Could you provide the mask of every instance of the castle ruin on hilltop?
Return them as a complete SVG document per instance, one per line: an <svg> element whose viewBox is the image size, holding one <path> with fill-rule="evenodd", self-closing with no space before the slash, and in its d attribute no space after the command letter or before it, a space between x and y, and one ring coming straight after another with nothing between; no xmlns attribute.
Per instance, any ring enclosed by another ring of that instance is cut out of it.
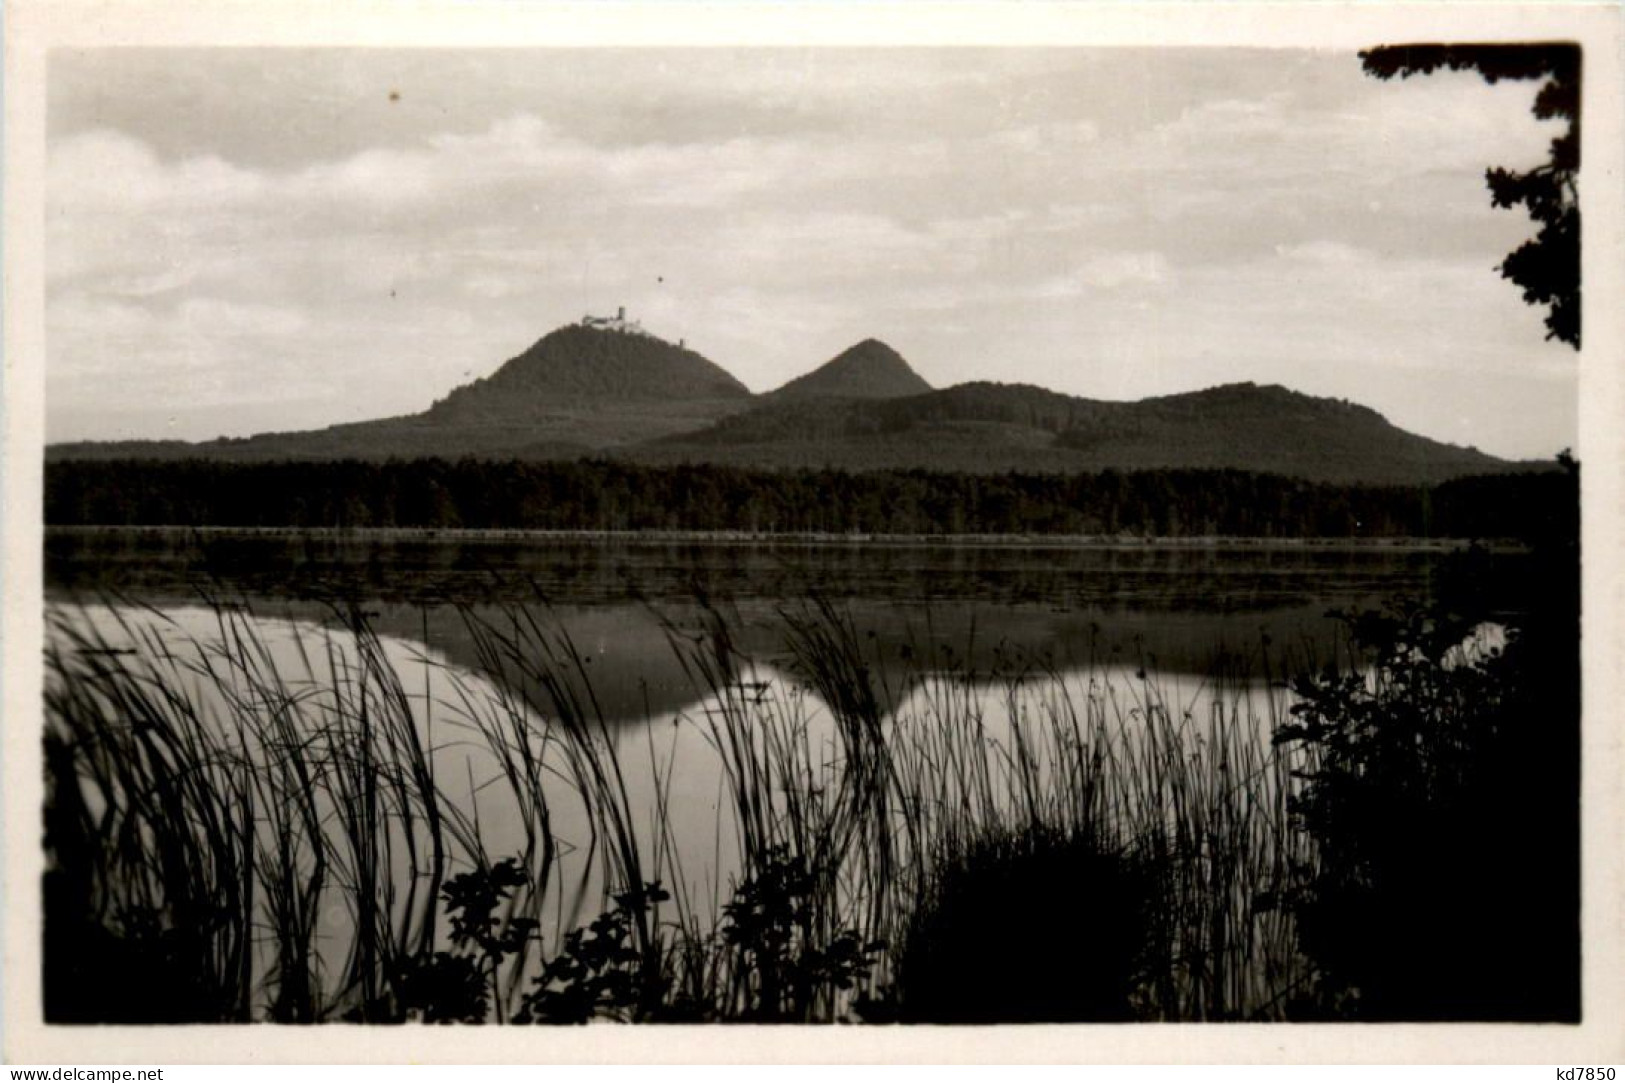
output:
<svg viewBox="0 0 1625 1083"><path fill-rule="evenodd" d="M647 335L639 321L627 321L625 307L620 305L614 317L599 317L588 314L582 318L580 325L587 328L612 331L632 334Z"/></svg>

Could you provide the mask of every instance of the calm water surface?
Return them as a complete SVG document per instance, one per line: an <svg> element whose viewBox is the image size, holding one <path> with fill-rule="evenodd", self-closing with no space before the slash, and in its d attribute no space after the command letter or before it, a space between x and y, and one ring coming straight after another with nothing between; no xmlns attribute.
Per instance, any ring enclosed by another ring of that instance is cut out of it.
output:
<svg viewBox="0 0 1625 1083"><path fill-rule="evenodd" d="M230 602L229 619L248 622L284 681L309 689L318 715L335 669L354 664L342 614L355 606L366 615L406 692L447 801L479 820L485 852L493 859L522 849L527 827L483 728L518 703L527 737L561 780L547 796L560 855L548 889L554 937L598 913L605 885L592 855L592 826L549 728L547 694L517 675L493 675L481 662L479 629L509 627L519 613L577 652L623 769L633 817L660 828L639 837L647 870L696 899L725 898L740 872L740 845L728 819L728 773L718 752L726 697L746 694L755 710L782 721L811 770L837 772L841 747L830 713L794 666L786 624L826 603L857 635L895 738L940 716L945 703L996 756L1014 747L1023 726L1040 735L1053 712L1089 707L1131 729L1152 701L1199 724L1214 711L1243 710L1262 731L1283 708L1275 682L1285 666L1326 655L1340 639L1329 611L1427 595L1444 554L1436 549L1211 546L1207 547L753 543L561 538L482 540L463 538L206 534L122 531L51 531L45 551L48 603L62 621L92 627L117 649L136 645L143 631L184 654L219 650L222 616L209 600ZM740 687L720 690L693 676L674 647L703 626L708 610L724 614L741 658ZM348 918L340 906L322 922L331 944L346 943ZM1225 681L1211 676L1221 656L1234 662ZM1007 677L1027 673L1019 706ZM206 701L216 694L200 679L189 693ZM224 703L205 702L205 711L228 716Z"/></svg>
<svg viewBox="0 0 1625 1083"><path fill-rule="evenodd" d="M331 624L335 605L360 604L380 633L421 644L464 666L476 662L469 619L501 621L519 604L568 636L592 662L607 714L628 721L694 704L698 697L670 651L671 628L694 626L704 604L724 612L736 629L736 646L764 666L784 662L783 616L828 601L868 638L882 677L898 676L948 647L958 662L983 671L1016 656L1063 668L1111 663L1173 674L1206 673L1217 651L1257 655L1268 643L1272 657L1319 656L1337 643L1339 627L1327 611L1374 606L1390 599L1426 597L1444 550L1267 545L1096 546L684 541L556 537L480 540L464 537L266 534L58 530L47 537L46 572L50 600L119 598L161 608L198 604L205 596L244 601L259 614Z"/></svg>

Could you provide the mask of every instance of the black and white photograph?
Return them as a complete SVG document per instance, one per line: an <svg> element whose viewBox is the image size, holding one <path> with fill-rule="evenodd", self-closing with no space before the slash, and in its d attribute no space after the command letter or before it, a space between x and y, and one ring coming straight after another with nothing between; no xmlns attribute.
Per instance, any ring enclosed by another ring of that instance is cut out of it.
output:
<svg viewBox="0 0 1625 1083"><path fill-rule="evenodd" d="M298 1061L351 1039L387 1059L444 1039L547 1059L553 1040L726 1041L791 1033L821 1060L845 1043L1042 1032L1087 1059L1091 1034L1154 1043L1155 1024L1209 1024L1194 1038L1381 1042L1400 1023L1436 1057L1494 1057L1494 1037L1596 1050L1619 982L1617 657L1615 628L1618 480L1619 286L1581 275L1619 257L1619 11L1579 4L1495 17L1360 18L1272 35L1261 7L1179 35L1181 6L1092 38L1103 5L979 5L984 35L897 4L869 35L862 5L801 6L809 33L729 31L762 4L651 13L660 27L527 19L524 4L488 7L480 35L403 39L387 18L279 37L157 23L126 41L71 25L32 53L34 119L7 140L33 143L34 219L16 212L8 170L6 652L8 1018L57 1052L131 1029L161 1059L185 1059L174 1025L207 1025ZM18 287L14 243L39 242Z"/></svg>

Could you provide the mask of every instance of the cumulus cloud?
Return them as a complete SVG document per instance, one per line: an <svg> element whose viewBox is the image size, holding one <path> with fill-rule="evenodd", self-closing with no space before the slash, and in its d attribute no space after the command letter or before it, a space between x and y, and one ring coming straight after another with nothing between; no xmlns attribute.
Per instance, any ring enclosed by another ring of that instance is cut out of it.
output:
<svg viewBox="0 0 1625 1083"><path fill-rule="evenodd" d="M198 204L228 206L267 195L265 179L252 170L240 169L214 156L201 156L170 164L161 162L155 152L140 140L116 131L92 130L53 143L49 152L46 181L49 204L54 215L67 216L118 209L155 211Z"/></svg>
<svg viewBox="0 0 1625 1083"><path fill-rule="evenodd" d="M1170 262L1158 251L1115 251L1092 254L1071 274L1041 282L1036 292L1042 297L1077 297L1101 290L1114 291L1126 286L1140 287L1165 285L1171 277Z"/></svg>
<svg viewBox="0 0 1625 1083"><path fill-rule="evenodd" d="M1374 252L1336 241L1314 240L1296 244L1278 245L1275 250L1277 255L1286 261L1321 266L1330 266L1347 268L1374 262L1376 258Z"/></svg>
<svg viewBox="0 0 1625 1083"><path fill-rule="evenodd" d="M450 54L326 53L73 56L53 66L47 184L48 362L55 425L116 416L119 403L198 394L290 428L422 408L470 375L483 375L555 325L624 303L669 338L683 337L760 390L796 375L867 334L887 338L930 378L1040 379L1073 393L1133 396L1261 375L1325 394L1417 401L1420 373L1573 380L1573 359L1546 348L1536 315L1490 269L1527 231L1527 221L1487 206L1483 167L1538 159L1552 132L1529 118L1530 87L1454 76L1391 85L1364 78L1354 57L1328 53L1023 50L697 51ZM286 399L288 412L249 407L256 396ZM233 96L199 95L203 86L233 85ZM405 86L397 107L376 89Z"/></svg>

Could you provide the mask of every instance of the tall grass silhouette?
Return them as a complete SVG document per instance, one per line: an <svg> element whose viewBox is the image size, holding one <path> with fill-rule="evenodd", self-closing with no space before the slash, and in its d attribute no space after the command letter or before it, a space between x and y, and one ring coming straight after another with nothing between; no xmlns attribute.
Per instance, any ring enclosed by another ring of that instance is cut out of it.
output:
<svg viewBox="0 0 1625 1083"><path fill-rule="evenodd" d="M599 705L589 656L539 604L464 615L479 663L465 671L423 655L408 661L353 606L291 631L292 651L269 644L266 620L243 605L212 601L213 633L192 634L158 610L53 608L46 651L46 1010L53 1021L575 1021L594 1016L630 1020L984 1020L1000 998L1028 1019L1276 1020L1313 975L1281 898L1317 855L1288 812L1314 749L1271 744L1288 695L1262 658L1217 657L1205 685L1184 701L1152 677L1085 659L1075 665L1001 649L983 671L926 634L901 672L839 607L816 601L782 610L783 674L768 679L736 645L735 618L707 606L698 625L668 623L669 644L702 698L664 731L616 725ZM716 779L709 840L678 835L676 791L697 777Z"/></svg>

